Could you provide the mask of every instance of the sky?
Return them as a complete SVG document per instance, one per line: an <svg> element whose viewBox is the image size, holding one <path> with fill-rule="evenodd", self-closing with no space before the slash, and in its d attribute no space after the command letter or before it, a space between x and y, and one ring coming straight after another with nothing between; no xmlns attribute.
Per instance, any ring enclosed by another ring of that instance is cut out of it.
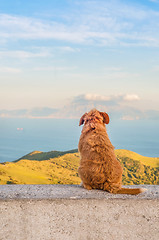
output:
<svg viewBox="0 0 159 240"><path fill-rule="evenodd" d="M106 111L124 120L131 120L143 118L148 118L159 119L159 5L159 0L44 0L13 0L0 0L0 117L55 118L70 118L79 117L83 112L95 107L102 111Z"/></svg>

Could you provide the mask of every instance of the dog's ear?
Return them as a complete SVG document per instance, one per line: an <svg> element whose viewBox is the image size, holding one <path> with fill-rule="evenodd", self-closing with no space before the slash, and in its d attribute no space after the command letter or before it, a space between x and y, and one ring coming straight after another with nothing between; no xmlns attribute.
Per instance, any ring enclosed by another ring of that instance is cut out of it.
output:
<svg viewBox="0 0 159 240"><path fill-rule="evenodd" d="M84 122L84 117L88 114L86 113L80 118L79 125L80 127Z"/></svg>
<svg viewBox="0 0 159 240"><path fill-rule="evenodd" d="M109 124L109 115L108 114L104 112L100 112L100 114L101 114L103 118L103 122L106 124Z"/></svg>

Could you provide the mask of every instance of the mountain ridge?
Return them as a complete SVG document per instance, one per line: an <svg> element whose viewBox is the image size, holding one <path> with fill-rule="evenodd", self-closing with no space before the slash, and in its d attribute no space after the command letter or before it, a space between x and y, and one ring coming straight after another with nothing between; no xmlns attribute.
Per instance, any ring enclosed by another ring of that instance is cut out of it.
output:
<svg viewBox="0 0 159 240"><path fill-rule="evenodd" d="M50 160L48 159L57 157L62 156L69 153L78 153L78 149L72 149L74 150L60 151L55 151L57 150L46 152L38 151L34 151L25 155L18 159L12 162L17 162L23 159L30 160L35 160L39 161ZM149 157L143 156L135 152L129 150L121 149L115 149L115 153L117 157L118 158L127 157L132 159L135 160L139 161L143 164L147 166L155 167L159 167L159 156L158 158L154 157Z"/></svg>
<svg viewBox="0 0 159 240"><path fill-rule="evenodd" d="M50 158L54 158L60 156L62 156L68 153L74 153L78 152L78 149L72 149L74 150L62 151L55 151L57 150L46 152L38 151L34 151L25 155L18 159L13 162L17 162L23 159L32 160L39 160L37 161L49 160Z"/></svg>

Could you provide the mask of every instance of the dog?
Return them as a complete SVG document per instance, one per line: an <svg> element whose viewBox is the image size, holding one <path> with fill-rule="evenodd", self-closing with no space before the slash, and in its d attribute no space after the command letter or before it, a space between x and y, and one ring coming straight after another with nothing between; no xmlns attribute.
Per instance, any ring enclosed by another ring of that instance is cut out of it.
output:
<svg viewBox="0 0 159 240"><path fill-rule="evenodd" d="M94 109L89 112L84 114L80 119L79 126L84 124L79 141L78 148L80 155L80 165L78 169L78 173L82 181L82 186L88 190L95 189L99 189L107 191L110 193L119 194L130 194L135 195L146 191L146 189L140 188L132 189L126 188L122 188L122 174L123 170L120 163L117 159L115 154L113 145L112 145L107 133L106 129L105 124L109 124L109 116L106 112L101 112L95 109Z"/></svg>

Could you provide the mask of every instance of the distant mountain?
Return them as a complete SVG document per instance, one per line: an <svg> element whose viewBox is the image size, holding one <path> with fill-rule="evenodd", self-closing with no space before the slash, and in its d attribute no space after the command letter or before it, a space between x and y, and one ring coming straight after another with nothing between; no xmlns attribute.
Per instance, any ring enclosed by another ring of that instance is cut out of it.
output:
<svg viewBox="0 0 159 240"><path fill-rule="evenodd" d="M0 184L79 184L81 180L80 179L77 172L79 164L79 154L76 149L64 152L57 151L45 152L35 151L30 153L19 159L14 162L8 162L0 164ZM148 158L127 150L115 150L118 159L123 167L123 185L140 184L159 184L159 158Z"/></svg>
<svg viewBox="0 0 159 240"><path fill-rule="evenodd" d="M25 109L9 110L4 110L6 109L0 110L0 119L1 117L6 118L48 118L46 117L51 116L57 112L58 110L54 108L42 107L44 108L39 108Z"/></svg>
<svg viewBox="0 0 159 240"><path fill-rule="evenodd" d="M20 159L33 160L39 160L37 161L49 160L50 158L54 158L65 155L65 154L70 153L77 153L78 151L78 149L72 149L74 150L64 151L52 151L48 152L34 151L22 157L17 160L13 161L16 162L22 160Z"/></svg>

